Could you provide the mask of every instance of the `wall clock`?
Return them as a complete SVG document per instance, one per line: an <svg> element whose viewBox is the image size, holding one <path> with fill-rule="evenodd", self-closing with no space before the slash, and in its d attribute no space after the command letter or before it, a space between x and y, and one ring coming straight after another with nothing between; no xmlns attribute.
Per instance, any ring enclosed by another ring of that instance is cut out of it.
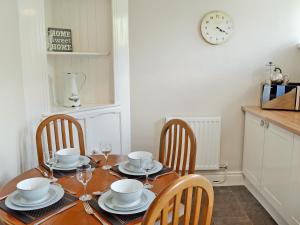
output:
<svg viewBox="0 0 300 225"><path fill-rule="evenodd" d="M201 33L204 39L209 43L215 45L221 44L227 41L231 35L233 30L233 24L232 20L230 16L224 12L220 11L214 11L207 13L203 18L201 24Z"/></svg>

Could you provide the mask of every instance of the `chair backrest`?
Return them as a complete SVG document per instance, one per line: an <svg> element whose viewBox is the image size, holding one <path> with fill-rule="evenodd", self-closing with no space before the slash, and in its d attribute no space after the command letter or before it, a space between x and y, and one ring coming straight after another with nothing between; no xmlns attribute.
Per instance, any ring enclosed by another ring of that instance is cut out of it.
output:
<svg viewBox="0 0 300 225"><path fill-rule="evenodd" d="M49 117L42 121L39 125L37 129L36 136L36 141L38 157L39 164L42 165L44 164L44 158L45 148L43 148L43 131L46 130L47 147L49 155L52 155L54 149L52 145L52 137L55 142L55 149L58 150L63 148L74 147L74 139L73 126L77 129L78 138L80 153L81 155L85 155L84 139L83 131L79 122L74 118L68 115L62 114L58 114ZM67 142L67 136L69 140L67 144ZM61 141L63 143L60 143L60 139Z"/></svg>
<svg viewBox="0 0 300 225"><path fill-rule="evenodd" d="M179 119L172 119L165 124L161 131L160 144L159 161L165 165L173 169L179 174L181 170L181 175L185 175L187 163L188 163L188 174L193 174L195 170L196 152L196 139L194 134L192 130L188 124L184 121Z"/></svg>
<svg viewBox="0 0 300 225"><path fill-rule="evenodd" d="M172 221L171 225L178 225L180 220L180 224L187 225L210 225L211 223L214 199L214 195L213 188L210 182L204 177L196 174L192 174L181 177L172 183L164 190L160 193L152 203L149 208L145 215L143 225L153 225L160 220L160 225L166 225ZM184 206L184 213L181 218L180 212L180 208L181 204L185 205ZM183 203L182 202L182 196L185 196Z"/></svg>

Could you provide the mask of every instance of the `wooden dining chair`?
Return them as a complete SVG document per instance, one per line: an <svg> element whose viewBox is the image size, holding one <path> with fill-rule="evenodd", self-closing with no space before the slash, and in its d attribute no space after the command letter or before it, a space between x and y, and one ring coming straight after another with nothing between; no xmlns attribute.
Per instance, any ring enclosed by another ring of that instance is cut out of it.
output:
<svg viewBox="0 0 300 225"><path fill-rule="evenodd" d="M214 193L213 188L210 182L204 177L196 174L192 174L181 177L173 182L165 189L160 193L152 203L144 216L143 225L152 225L156 224L165 225L169 224L176 225L180 224L185 225L210 225L211 223L212 214L214 201ZM181 218L180 212L182 197L186 192L186 196L183 203L184 207L184 212Z"/></svg>
<svg viewBox="0 0 300 225"><path fill-rule="evenodd" d="M179 119L172 119L165 124L161 131L160 144L159 161L163 164L175 170L178 174L185 175L188 164L188 174L193 174L195 170L196 152L196 139L194 134L192 130L188 124L184 121Z"/></svg>
<svg viewBox="0 0 300 225"><path fill-rule="evenodd" d="M62 114L58 114L49 117L42 121L39 125L37 129L36 136L36 142L38 157L39 165L43 165L45 159L44 155L46 150L47 149L49 155L52 155L54 150L58 150L64 148L69 148L67 147L74 148L74 135L73 128L76 128L77 132L80 152L81 155L85 155L84 138L83 131L79 122L74 118L68 115ZM44 147L42 142L46 142L47 148ZM44 131L46 131L46 135L42 135ZM56 145L53 146L54 141ZM52 143L52 138L54 139ZM45 139L48 141L43 141ZM68 138L68 143L67 141Z"/></svg>

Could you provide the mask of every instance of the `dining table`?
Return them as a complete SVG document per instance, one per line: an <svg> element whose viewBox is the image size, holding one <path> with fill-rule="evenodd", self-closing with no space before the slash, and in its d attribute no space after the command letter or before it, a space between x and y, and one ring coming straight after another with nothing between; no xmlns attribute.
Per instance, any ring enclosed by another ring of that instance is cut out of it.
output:
<svg viewBox="0 0 300 225"><path fill-rule="evenodd" d="M41 224L54 225L86 225L101 224L95 217L86 213L82 201L76 200L76 205L52 217ZM87 188L88 193L98 192L104 191L109 189L112 183L122 178L117 176L109 170L104 170L100 167L105 164L105 160L103 155L93 155L92 158L94 162L99 161L98 165L93 172L92 178L89 182ZM33 168L16 177L1 187L0 192L0 199L16 190L16 184L25 179L35 177L42 177L43 175L37 168ZM57 183L58 183L67 191L77 197L83 194L83 185L77 181L75 174L68 176L64 176L58 179ZM179 176L176 172L166 174L149 181L154 186L151 190L156 196L168 186L172 181L176 180ZM22 225L25 224L0 208L0 223L12 225ZM127 160L127 156L121 155L110 155L108 162L111 165L116 165L119 163ZM128 223L128 225L137 225L142 224L142 217L134 221ZM97 213L107 224L112 224L104 218L101 214ZM36 221L29 224L34 224Z"/></svg>

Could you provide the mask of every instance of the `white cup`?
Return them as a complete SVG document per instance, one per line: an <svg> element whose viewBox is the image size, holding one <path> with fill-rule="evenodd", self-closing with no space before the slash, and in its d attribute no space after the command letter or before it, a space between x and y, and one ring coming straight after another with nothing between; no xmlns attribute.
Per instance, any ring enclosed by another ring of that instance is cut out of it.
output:
<svg viewBox="0 0 300 225"><path fill-rule="evenodd" d="M144 151L135 151L137 152L133 152L129 154L128 153L129 164L138 169L140 169L139 170L152 165L153 157L152 153Z"/></svg>
<svg viewBox="0 0 300 225"><path fill-rule="evenodd" d="M64 165L72 165L79 161L80 154L79 149L75 148L69 148L65 149L62 149L58 151L55 153L57 158L58 162Z"/></svg>
<svg viewBox="0 0 300 225"><path fill-rule="evenodd" d="M111 188L112 196L114 204L116 204L120 206L128 205L137 202L141 197L143 190L143 183L137 180L131 179L123 179L112 183Z"/></svg>
<svg viewBox="0 0 300 225"><path fill-rule="evenodd" d="M50 187L50 180L46 178L38 177L34 177L36 178L32 178L24 180L18 183L16 187L22 197L28 201L36 201L44 198L48 192Z"/></svg>

